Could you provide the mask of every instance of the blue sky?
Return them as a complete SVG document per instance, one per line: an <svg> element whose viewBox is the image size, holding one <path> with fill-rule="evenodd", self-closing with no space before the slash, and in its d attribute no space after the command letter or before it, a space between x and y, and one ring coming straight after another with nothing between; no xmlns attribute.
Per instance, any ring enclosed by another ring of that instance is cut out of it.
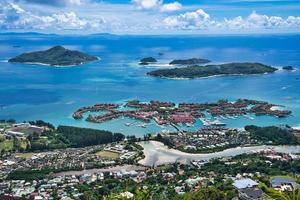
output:
<svg viewBox="0 0 300 200"><path fill-rule="evenodd" d="M246 34L269 33L300 33L300 2L297 0L0 0L0 27L2 32L13 31L32 31L50 33L77 33L81 34L98 33L129 34Z"/></svg>

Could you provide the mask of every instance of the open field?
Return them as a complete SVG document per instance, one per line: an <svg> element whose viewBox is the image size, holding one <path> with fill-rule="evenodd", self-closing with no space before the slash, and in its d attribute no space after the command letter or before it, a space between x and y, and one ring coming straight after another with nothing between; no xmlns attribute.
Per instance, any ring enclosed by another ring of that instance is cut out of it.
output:
<svg viewBox="0 0 300 200"><path fill-rule="evenodd" d="M16 157L24 158L26 159L30 158L36 154L34 153L18 153L17 152Z"/></svg>
<svg viewBox="0 0 300 200"><path fill-rule="evenodd" d="M97 152L96 155L104 158L115 159L119 159L120 155L120 154L117 153L104 150Z"/></svg>
<svg viewBox="0 0 300 200"><path fill-rule="evenodd" d="M9 151L13 149L13 140L5 140L1 142L0 143L0 151Z"/></svg>

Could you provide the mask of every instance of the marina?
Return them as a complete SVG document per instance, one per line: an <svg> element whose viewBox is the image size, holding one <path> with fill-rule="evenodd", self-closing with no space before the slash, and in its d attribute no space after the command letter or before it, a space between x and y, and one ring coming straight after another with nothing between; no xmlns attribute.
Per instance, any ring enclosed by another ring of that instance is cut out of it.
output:
<svg viewBox="0 0 300 200"><path fill-rule="evenodd" d="M162 38L153 38L144 35L140 44L141 38L121 36L116 40L103 36L93 36L89 39L77 36L72 37L58 36L54 38L68 49L75 45L78 50L101 58L98 62L84 64L78 67L51 67L26 64L14 64L6 62L10 57L28 51L36 51L46 46L54 46L53 42L54 36L45 37L37 35L19 38L19 48L13 48L0 52L1 68L0 73L2 89L0 96L1 112L0 119L15 119L19 121L42 119L55 125L66 125L121 132L127 135L135 134L139 136L150 133L156 133L165 130L174 131L174 126L164 125L162 119L154 118L145 128L135 125L126 127L125 123L132 123L137 120L122 116L100 123L92 123L85 120L92 112L88 112L84 115L84 119L75 120L72 115L78 108L99 103L109 103L122 105L118 110L124 109L122 106L127 100L138 99L143 102L148 102L154 99L163 102L171 101L177 105L182 102L190 103L205 102L215 102L221 99L228 99L230 103L240 98L253 99L270 102L277 105L282 105L281 109L292 111L292 115L286 118L273 117L268 115L262 115L256 116L249 113L249 117L231 115L234 119L229 118L226 114L215 116L208 115L207 119L218 119L228 127L243 127L250 124L262 126L285 124L296 126L300 124L300 114L298 84L299 84L300 70L296 67L300 65L298 47L285 44L293 44L299 41L298 36L286 36L285 43L277 36L255 37L244 37L240 36L224 37L180 37L176 39L172 37ZM236 59L235 54L226 53L229 45L240 51L247 49L247 53L241 55L240 61L246 60L257 61L274 66L295 65L295 71L279 71L271 75L220 77L190 80L182 80L160 79L146 76L146 73L154 69L166 67L161 65L181 57L201 56L220 63L227 61L232 61ZM151 56L155 57L153 50L160 46L164 46L169 48L161 57L157 58L158 62L145 67L138 65L139 59ZM195 130L204 127L198 116L193 123L188 122L176 127L182 130ZM4 48L10 43L16 42L8 36L3 36L0 46ZM249 49L246 44L250 41L256 42L257 46ZM100 45L106 48L100 51L93 49L94 45ZM33 44L29 40L36 37L42 42ZM128 52L126 47L133 43L138 44ZM205 47L194 46L198 43L206 43ZM275 46L269 47L264 44L271 42ZM210 52L202 51L206 47L210 48ZM14 80L8 80L7 76L13 76ZM284 52L296 52L293 54L288 54ZM271 54L263 54L266 50ZM182 47L181 42L187 44ZM205 56L200 52L206 52ZM263 55L261 58L256 55ZM256 87L251 87L256 83ZM287 59L279 59L283 57ZM172 91L176 88L176 92Z"/></svg>

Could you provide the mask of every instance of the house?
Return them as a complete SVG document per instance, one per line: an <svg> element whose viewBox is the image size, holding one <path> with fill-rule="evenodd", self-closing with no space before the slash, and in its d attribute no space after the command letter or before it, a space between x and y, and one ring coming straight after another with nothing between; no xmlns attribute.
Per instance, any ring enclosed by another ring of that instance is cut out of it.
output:
<svg viewBox="0 0 300 200"><path fill-rule="evenodd" d="M244 179L235 180L233 184L234 187L239 190L240 189L249 188L258 186L258 183L252 180L253 179L246 178L242 178Z"/></svg>
<svg viewBox="0 0 300 200"><path fill-rule="evenodd" d="M28 200L26 198L20 197L16 197L5 195L0 195L0 199L3 200Z"/></svg>
<svg viewBox="0 0 300 200"><path fill-rule="evenodd" d="M261 189L257 187L258 185L259 184L255 181L249 178L241 178L243 179L238 179L234 181L233 186L238 190L239 194L239 198L242 200L262 200L264 197L264 193Z"/></svg>
<svg viewBox="0 0 300 200"><path fill-rule="evenodd" d="M134 194L130 193L132 192L125 191L127 192L120 193L120 197L122 198L131 199L134 197Z"/></svg>
<svg viewBox="0 0 300 200"><path fill-rule="evenodd" d="M277 190L282 191L293 191L295 189L299 188L298 184L291 178L287 177L276 177L272 178L270 182L272 187Z"/></svg>
<svg viewBox="0 0 300 200"><path fill-rule="evenodd" d="M10 186L9 183L7 183L3 182L5 183L0 183L0 194L4 193L6 193L4 192L8 190Z"/></svg>
<svg viewBox="0 0 300 200"><path fill-rule="evenodd" d="M239 198L243 200L262 200L264 197L264 193L260 188L256 187L253 187L249 188L244 188L239 190Z"/></svg>

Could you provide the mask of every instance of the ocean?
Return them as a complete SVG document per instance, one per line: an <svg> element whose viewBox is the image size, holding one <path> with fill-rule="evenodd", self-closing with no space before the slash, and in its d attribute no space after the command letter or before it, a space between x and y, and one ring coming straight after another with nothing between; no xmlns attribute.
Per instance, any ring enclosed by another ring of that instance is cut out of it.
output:
<svg viewBox="0 0 300 200"><path fill-rule="evenodd" d="M285 118L279 118L268 116L255 117L251 120L245 117L222 120L230 127L241 127L252 124L263 126L288 124L292 126L300 126L300 68L297 68L300 64L300 35L256 35L248 36L244 35L226 36L215 35L211 36L120 36L105 34L83 36L73 35L47 35L32 33L8 33L0 35L0 119L14 119L22 121L42 119L55 125L69 125L94 128L119 132L129 135L141 136L147 133L153 133L163 130L172 130L172 127L159 127L153 121L144 128L137 126L126 126L125 124L134 120L130 119L117 119L101 124L90 123L83 120L76 120L72 119L72 113L80 107L97 103L122 103L132 99L138 99L142 101L158 100L162 101L183 102L214 102L220 99L226 99L233 101L239 98L245 98L262 100L281 105L292 112L292 116ZM160 68L165 68L171 60L191 57L211 59L214 63L237 62L259 62L277 67L290 65L296 67L294 72L289 72L280 70L274 74L260 75L218 77L190 80L178 80L154 78L146 75L149 71ZM8 59L25 52L47 49L55 45L62 45L67 48L78 50L100 57L99 61L73 67L55 67L27 64L17 64L7 63ZM158 65L143 66L137 65L140 59L149 56L155 57L158 61ZM180 127L184 129L190 129L195 130L203 126L198 120L193 127Z"/></svg>

